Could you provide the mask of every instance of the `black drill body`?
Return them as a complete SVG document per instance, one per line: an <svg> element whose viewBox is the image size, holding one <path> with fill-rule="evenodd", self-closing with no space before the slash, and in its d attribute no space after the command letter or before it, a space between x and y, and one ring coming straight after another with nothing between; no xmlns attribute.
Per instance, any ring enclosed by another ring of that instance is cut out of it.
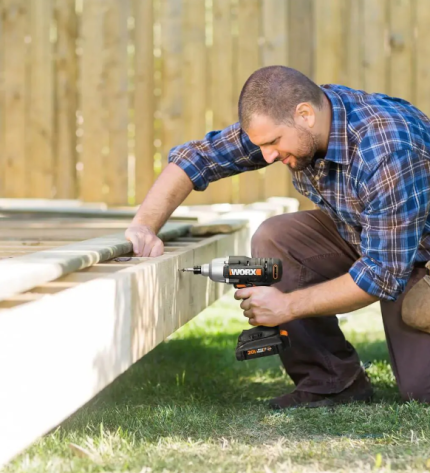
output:
<svg viewBox="0 0 430 473"><path fill-rule="evenodd" d="M232 284L236 288L241 288L259 286L269 286L281 280L282 276L282 263L280 259L274 258L251 258L244 256L230 256L225 258L217 258L207 264L183 269L183 271L191 271L195 274L207 276L214 281ZM240 361L278 354L284 350L289 344L288 333L284 330L279 330L279 327L270 327L259 326L243 331L239 337L236 349L236 358Z"/></svg>

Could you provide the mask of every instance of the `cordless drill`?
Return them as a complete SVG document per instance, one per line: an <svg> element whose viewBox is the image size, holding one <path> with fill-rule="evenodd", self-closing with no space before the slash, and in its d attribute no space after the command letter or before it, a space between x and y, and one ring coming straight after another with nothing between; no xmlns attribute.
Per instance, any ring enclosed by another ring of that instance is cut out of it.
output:
<svg viewBox="0 0 430 473"><path fill-rule="evenodd" d="M282 274L282 263L280 259L274 258L251 258L244 256L230 256L225 258L215 258L210 263L190 268L183 268L182 271L187 271L209 277L212 281L233 284L235 288L241 288L259 286L269 286L281 280ZM236 358L240 361L278 354L290 345L287 330L281 330L277 327L258 326L251 329L243 331L239 337L236 349Z"/></svg>

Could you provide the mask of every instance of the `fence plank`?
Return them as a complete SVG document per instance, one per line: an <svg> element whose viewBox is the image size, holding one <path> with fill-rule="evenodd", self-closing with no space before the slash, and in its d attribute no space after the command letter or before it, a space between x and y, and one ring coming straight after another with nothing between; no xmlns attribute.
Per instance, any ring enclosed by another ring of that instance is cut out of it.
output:
<svg viewBox="0 0 430 473"><path fill-rule="evenodd" d="M260 2L257 0L239 0L238 5L238 29L239 33L238 40L237 75L237 86L236 93L238 98L241 89L245 82L251 74L261 66L259 41L260 33ZM253 171L240 174L239 181L239 203L248 203L257 201L263 198L263 185L262 176L259 171Z"/></svg>
<svg viewBox="0 0 430 473"><path fill-rule="evenodd" d="M223 129L237 121L237 101L235 93L234 72L235 68L234 61L234 50L236 38L233 34L232 13L231 0L217 0L213 2L212 21L213 40L210 50L209 76L208 87L209 85L210 108L212 112L212 119L211 128L215 130ZM207 196L206 203L218 203L227 202L232 203L234 199L234 180L239 178L230 177L211 184L205 193Z"/></svg>
<svg viewBox="0 0 430 473"><path fill-rule="evenodd" d="M27 177L29 197L53 197L54 173L53 150L53 73L52 50L50 39L50 30L52 18L52 0L31 0L30 7L30 28L31 40L29 70L30 75L29 80L30 105L28 109L28 129L26 135L27 154L28 162L31 162L31 169Z"/></svg>
<svg viewBox="0 0 430 473"><path fill-rule="evenodd" d="M207 58L207 49L205 43L205 2L192 0L183 0L183 21L182 25L183 49L183 68L184 72L183 79L183 92L185 99L183 105L184 135L184 141L194 140L202 138L205 132L205 121L207 86L207 80L206 72L208 63ZM183 204L187 205L202 204L209 202L210 197L209 192L202 193L193 191Z"/></svg>
<svg viewBox="0 0 430 473"><path fill-rule="evenodd" d="M285 0L266 0L262 5L262 20L264 42L262 48L262 66L279 65L288 65L289 39L288 35L289 13L288 8L290 3ZM291 180L291 174L287 167L280 163L266 167L261 174L263 175L263 186L264 198L275 196L286 196L290 195L292 185Z"/></svg>
<svg viewBox="0 0 430 473"><path fill-rule="evenodd" d="M312 79L314 79L314 49L313 44L314 30L313 26L314 20L313 0L290 0L289 5L289 41L288 66L298 70ZM314 208L313 203L308 199L300 194L291 186L288 196L293 197L299 200L301 210L308 210Z"/></svg>
<svg viewBox="0 0 430 473"><path fill-rule="evenodd" d="M389 80L387 92L393 96L397 96L409 101L414 102L415 88L415 71L413 57L413 44L414 26L413 22L414 14L414 0L390 0L389 5L390 30L389 35L389 41L391 52L389 63Z"/></svg>
<svg viewBox="0 0 430 473"><path fill-rule="evenodd" d="M135 27L134 32L135 43L134 107L135 139L135 192L136 200L139 204L143 200L154 181L154 116L155 108L154 85L154 54L153 25L154 19L153 0L134 0Z"/></svg>
<svg viewBox="0 0 430 473"><path fill-rule="evenodd" d="M28 11L28 3L24 0L4 0L2 8L3 28L2 50L4 70L4 114L3 133L4 153L0 158L2 173L4 179L0 192L7 197L23 197L27 195L26 188L26 175L28 171L25 158L26 114L26 109L28 98L28 90L26 86L26 63L27 49L25 41L27 31Z"/></svg>
<svg viewBox="0 0 430 473"><path fill-rule="evenodd" d="M350 87L358 89L363 89L364 85L364 49L363 30L364 26L363 21L363 4L362 0L347 0L346 22L344 22L344 30L343 32L344 38L346 62L345 66L344 73L341 77L341 83Z"/></svg>
<svg viewBox="0 0 430 473"><path fill-rule="evenodd" d="M343 26L346 10L346 3L342 0L327 0L323 2L315 1L314 6L315 11L314 16L315 40L315 81L318 83L340 83L342 79L346 56L344 45L342 40Z"/></svg>
<svg viewBox="0 0 430 473"><path fill-rule="evenodd" d="M429 60L430 56L430 31L429 27L430 23L430 9L427 1L422 0L417 2L416 21L416 30L417 34L416 39L416 96L415 101L417 106L425 113L430 116L430 64Z"/></svg>
<svg viewBox="0 0 430 473"><path fill-rule="evenodd" d="M57 25L57 36L55 62L55 79L56 83L55 98L55 138L54 143L56 168L55 179L56 198L77 198L76 177L76 121L77 99L77 61L76 52L77 20L75 10L75 0L56 0L55 7L55 17Z"/></svg>
<svg viewBox="0 0 430 473"><path fill-rule="evenodd" d="M85 0L83 4L82 23L82 35L81 88L81 93L83 124L82 149L81 158L83 170L80 180L80 198L87 201L102 201L107 195L103 192L104 178L104 157L107 152L108 140L106 122L106 117L103 100L103 90L105 79L103 75L103 24L105 12L105 0Z"/></svg>
<svg viewBox="0 0 430 473"><path fill-rule="evenodd" d="M160 15L162 43L161 45L162 53L162 83L161 90L160 109L162 120L162 144L161 148L162 156L162 166L165 167L170 149L184 141L183 98L183 94L182 89L183 85L182 42L181 30L182 24L183 0L175 0L174 2L168 1L162 1L160 7Z"/></svg>
<svg viewBox="0 0 430 473"><path fill-rule="evenodd" d="M127 50L128 40L127 18L130 12L128 0L105 0L106 7L105 28L104 34L105 40L104 46L105 62L104 67L106 80L105 95L104 101L106 105L108 117L109 149L105 161L105 178L106 194L104 200L110 205L126 205L128 200L128 54Z"/></svg>
<svg viewBox="0 0 430 473"><path fill-rule="evenodd" d="M364 57L364 87L367 92L387 92L387 33L388 25L387 21L386 0L363 0L363 15Z"/></svg>

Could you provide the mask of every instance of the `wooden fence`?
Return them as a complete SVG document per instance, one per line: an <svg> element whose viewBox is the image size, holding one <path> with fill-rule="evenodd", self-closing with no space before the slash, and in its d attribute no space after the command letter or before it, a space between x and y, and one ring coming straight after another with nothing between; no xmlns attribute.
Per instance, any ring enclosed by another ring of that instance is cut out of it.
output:
<svg viewBox="0 0 430 473"><path fill-rule="evenodd" d="M80 198L86 201L105 201L111 204L139 203L156 176L166 164L169 148L188 140L201 138L207 130L223 128L237 120L236 103L242 84L255 69L269 64L284 64L299 69L319 83L333 82L404 97L430 114L430 4L426 0L1 0L0 33L0 197ZM294 195L287 170L279 164L263 170L244 174L212 184L205 193L193 193L187 203L252 202L273 195Z"/></svg>

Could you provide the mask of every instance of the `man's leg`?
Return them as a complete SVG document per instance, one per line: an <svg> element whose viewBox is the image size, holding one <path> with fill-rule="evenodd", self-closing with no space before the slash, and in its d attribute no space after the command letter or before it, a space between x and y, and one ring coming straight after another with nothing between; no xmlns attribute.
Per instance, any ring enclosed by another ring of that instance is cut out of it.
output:
<svg viewBox="0 0 430 473"><path fill-rule="evenodd" d="M401 308L404 296L419 280L425 276L426 272L426 268L415 268L413 271L405 292L394 302L381 302L381 309L390 357L393 370L399 389L401 395L404 400L409 400L414 399L423 402L430 402L430 365L428 359L428 355L430 352L430 334L413 328L405 324L402 319L401 312Z"/></svg>
<svg viewBox="0 0 430 473"><path fill-rule="evenodd" d="M286 293L338 277L346 273L359 256L352 247L341 238L332 220L319 210L313 210L275 216L265 221L254 234L251 245L253 257L277 257L283 261L283 274L282 281L274 286ZM340 392L352 384L362 371L357 353L350 343L346 341L339 327L337 316L315 317L293 321L282 326L289 332L291 346L280 356L285 368L296 385L296 390L325 395Z"/></svg>

